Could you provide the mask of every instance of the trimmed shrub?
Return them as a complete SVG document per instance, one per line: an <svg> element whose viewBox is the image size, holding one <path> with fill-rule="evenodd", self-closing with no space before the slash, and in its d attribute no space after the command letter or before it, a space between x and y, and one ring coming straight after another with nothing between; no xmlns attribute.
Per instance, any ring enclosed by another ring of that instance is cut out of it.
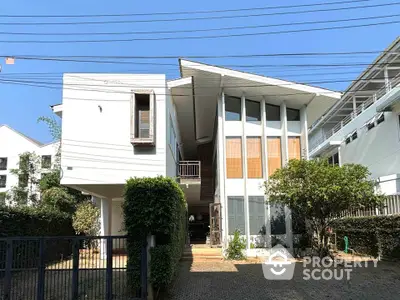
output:
<svg viewBox="0 0 400 300"><path fill-rule="evenodd" d="M226 250L226 258L230 260L242 260L246 259L246 254L245 256L244 252L246 248L246 240L243 236L242 238L241 235L240 230L236 229L234 232L233 238L229 241L228 247Z"/></svg>
<svg viewBox="0 0 400 300"><path fill-rule="evenodd" d="M396 215L392 216L380 216L358 217L353 217L338 219L334 221L332 226L337 235L338 249L344 249L344 236L348 236L349 240L349 247L353 249L357 253L369 255L376 257L379 255L389 258L400 258L400 215Z"/></svg>
<svg viewBox="0 0 400 300"><path fill-rule="evenodd" d="M186 215L187 207L183 192L175 180L169 178L158 177L154 178L132 178L127 181L125 188L125 200L123 204L124 219L125 229L127 233L128 271L129 284L131 288L136 289L140 287L140 253L143 242L148 235L155 235L156 241L156 246L151 249L150 274L150 279L154 288L158 289L167 287L171 282L174 276L178 263L183 251L186 235Z"/></svg>

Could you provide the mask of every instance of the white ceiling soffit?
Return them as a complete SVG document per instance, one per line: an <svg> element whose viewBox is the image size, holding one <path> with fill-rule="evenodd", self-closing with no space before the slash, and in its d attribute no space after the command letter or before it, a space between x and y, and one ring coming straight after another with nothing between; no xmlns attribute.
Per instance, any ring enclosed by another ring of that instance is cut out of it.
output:
<svg viewBox="0 0 400 300"><path fill-rule="evenodd" d="M193 83L195 99L196 127L196 140L199 142L206 142L212 140L216 112L217 100L223 88L226 95L240 97L244 94L249 99L256 101L260 101L264 98L268 103L279 105L284 100L288 107L300 109L303 105L308 105L308 123L310 124L318 118L341 97L341 93L325 89L263 76L224 68L206 64L180 59L180 68L182 77L193 77Z"/></svg>
<svg viewBox="0 0 400 300"><path fill-rule="evenodd" d="M182 78L168 81L167 84L168 88L172 88L187 85L192 84L192 77L185 77L187 78Z"/></svg>

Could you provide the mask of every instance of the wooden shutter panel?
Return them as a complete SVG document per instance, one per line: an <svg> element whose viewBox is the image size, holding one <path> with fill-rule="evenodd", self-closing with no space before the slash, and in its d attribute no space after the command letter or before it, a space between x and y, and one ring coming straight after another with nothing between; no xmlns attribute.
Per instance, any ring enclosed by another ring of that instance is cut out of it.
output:
<svg viewBox="0 0 400 300"><path fill-rule="evenodd" d="M267 142L267 146L268 166L268 172L269 176L273 174L276 170L282 167L281 148L281 138L279 137L268 137Z"/></svg>
<svg viewBox="0 0 400 300"><path fill-rule="evenodd" d="M301 158L301 152L300 137L289 137L288 140L288 144L289 160L293 159L297 159L300 160Z"/></svg>
<svg viewBox="0 0 400 300"><path fill-rule="evenodd" d="M259 137L251 137L246 139L247 147L247 177L250 178L262 178L263 175L262 170L262 166L261 145L261 138Z"/></svg>
<svg viewBox="0 0 400 300"><path fill-rule="evenodd" d="M242 158L242 149L241 138L239 137L237 138L227 138L226 141L226 162L227 174L227 178L241 178L243 177Z"/></svg>

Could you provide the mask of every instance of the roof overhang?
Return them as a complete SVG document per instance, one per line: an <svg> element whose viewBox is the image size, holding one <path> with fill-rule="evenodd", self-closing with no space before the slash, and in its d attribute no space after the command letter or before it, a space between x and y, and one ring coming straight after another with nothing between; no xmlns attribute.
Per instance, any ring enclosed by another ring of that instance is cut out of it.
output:
<svg viewBox="0 0 400 300"><path fill-rule="evenodd" d="M246 98L255 101L260 101L264 98L268 103L279 105L284 101L288 107L295 108L300 108L307 105L307 112L308 122L312 124L319 116L341 98L341 94L337 92L321 88L248 73L211 65L180 59L180 68L182 77L193 77L194 100L195 122L196 134L195 139L199 142L204 142L211 141L213 137L214 123L216 116L217 100L223 90L226 95L238 97L245 95Z"/></svg>
<svg viewBox="0 0 400 300"><path fill-rule="evenodd" d="M62 118L62 114L63 106L62 104L55 104L57 105L52 105L50 106L53 112L61 118Z"/></svg>
<svg viewBox="0 0 400 300"><path fill-rule="evenodd" d="M324 154L324 153L328 153L335 149L336 149L340 146L342 142L340 141L326 141L326 142L322 144L311 152L310 154L310 158L313 158L318 157Z"/></svg>
<svg viewBox="0 0 400 300"><path fill-rule="evenodd" d="M379 103L376 108L377 113L378 112L391 111L394 106L400 102L400 86L397 87L393 89L382 98L380 99Z"/></svg>

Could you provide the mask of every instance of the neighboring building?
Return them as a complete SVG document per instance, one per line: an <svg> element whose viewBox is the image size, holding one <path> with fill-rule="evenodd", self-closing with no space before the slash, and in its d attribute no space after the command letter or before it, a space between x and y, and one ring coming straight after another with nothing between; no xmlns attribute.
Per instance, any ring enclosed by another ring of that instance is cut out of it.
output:
<svg viewBox="0 0 400 300"><path fill-rule="evenodd" d="M309 131L309 158L327 157L332 163L342 165L348 163L358 163L368 167L372 178L378 182L382 192L388 195L395 195L400 193L400 38L398 38L355 80L345 92L342 98L313 123ZM392 204L398 208L390 210L400 212L400 203L397 198L397 203Z"/></svg>
<svg viewBox="0 0 400 300"><path fill-rule="evenodd" d="M129 177L153 177L158 175L176 177L185 193L193 231L199 235L210 227L212 243L227 246L228 237L238 227L247 238L247 249L252 248L252 244L263 243L259 234L265 228L266 245L272 245L277 238L292 248L292 236L290 212L287 208L266 206L263 183L274 171L292 158L308 158L308 126L320 117L322 113L341 98L339 93L324 89L184 60L180 60L181 79L167 80L165 75L103 74L65 74L63 80L63 104L53 106L53 111L62 117L62 145L61 150L62 184L92 195L101 208L101 235L122 234L122 205L124 184Z"/></svg>
<svg viewBox="0 0 400 300"><path fill-rule="evenodd" d="M19 155L26 152L33 152L39 156L40 164L38 167L40 170L40 176L52 169L55 160L55 156L57 152L59 143L58 142L47 144L43 144L21 133L6 125L0 125L0 203L9 203L6 200L6 193L14 186L18 186L19 182L19 178L10 172L10 170L19 168ZM35 192L38 193L37 189Z"/></svg>

